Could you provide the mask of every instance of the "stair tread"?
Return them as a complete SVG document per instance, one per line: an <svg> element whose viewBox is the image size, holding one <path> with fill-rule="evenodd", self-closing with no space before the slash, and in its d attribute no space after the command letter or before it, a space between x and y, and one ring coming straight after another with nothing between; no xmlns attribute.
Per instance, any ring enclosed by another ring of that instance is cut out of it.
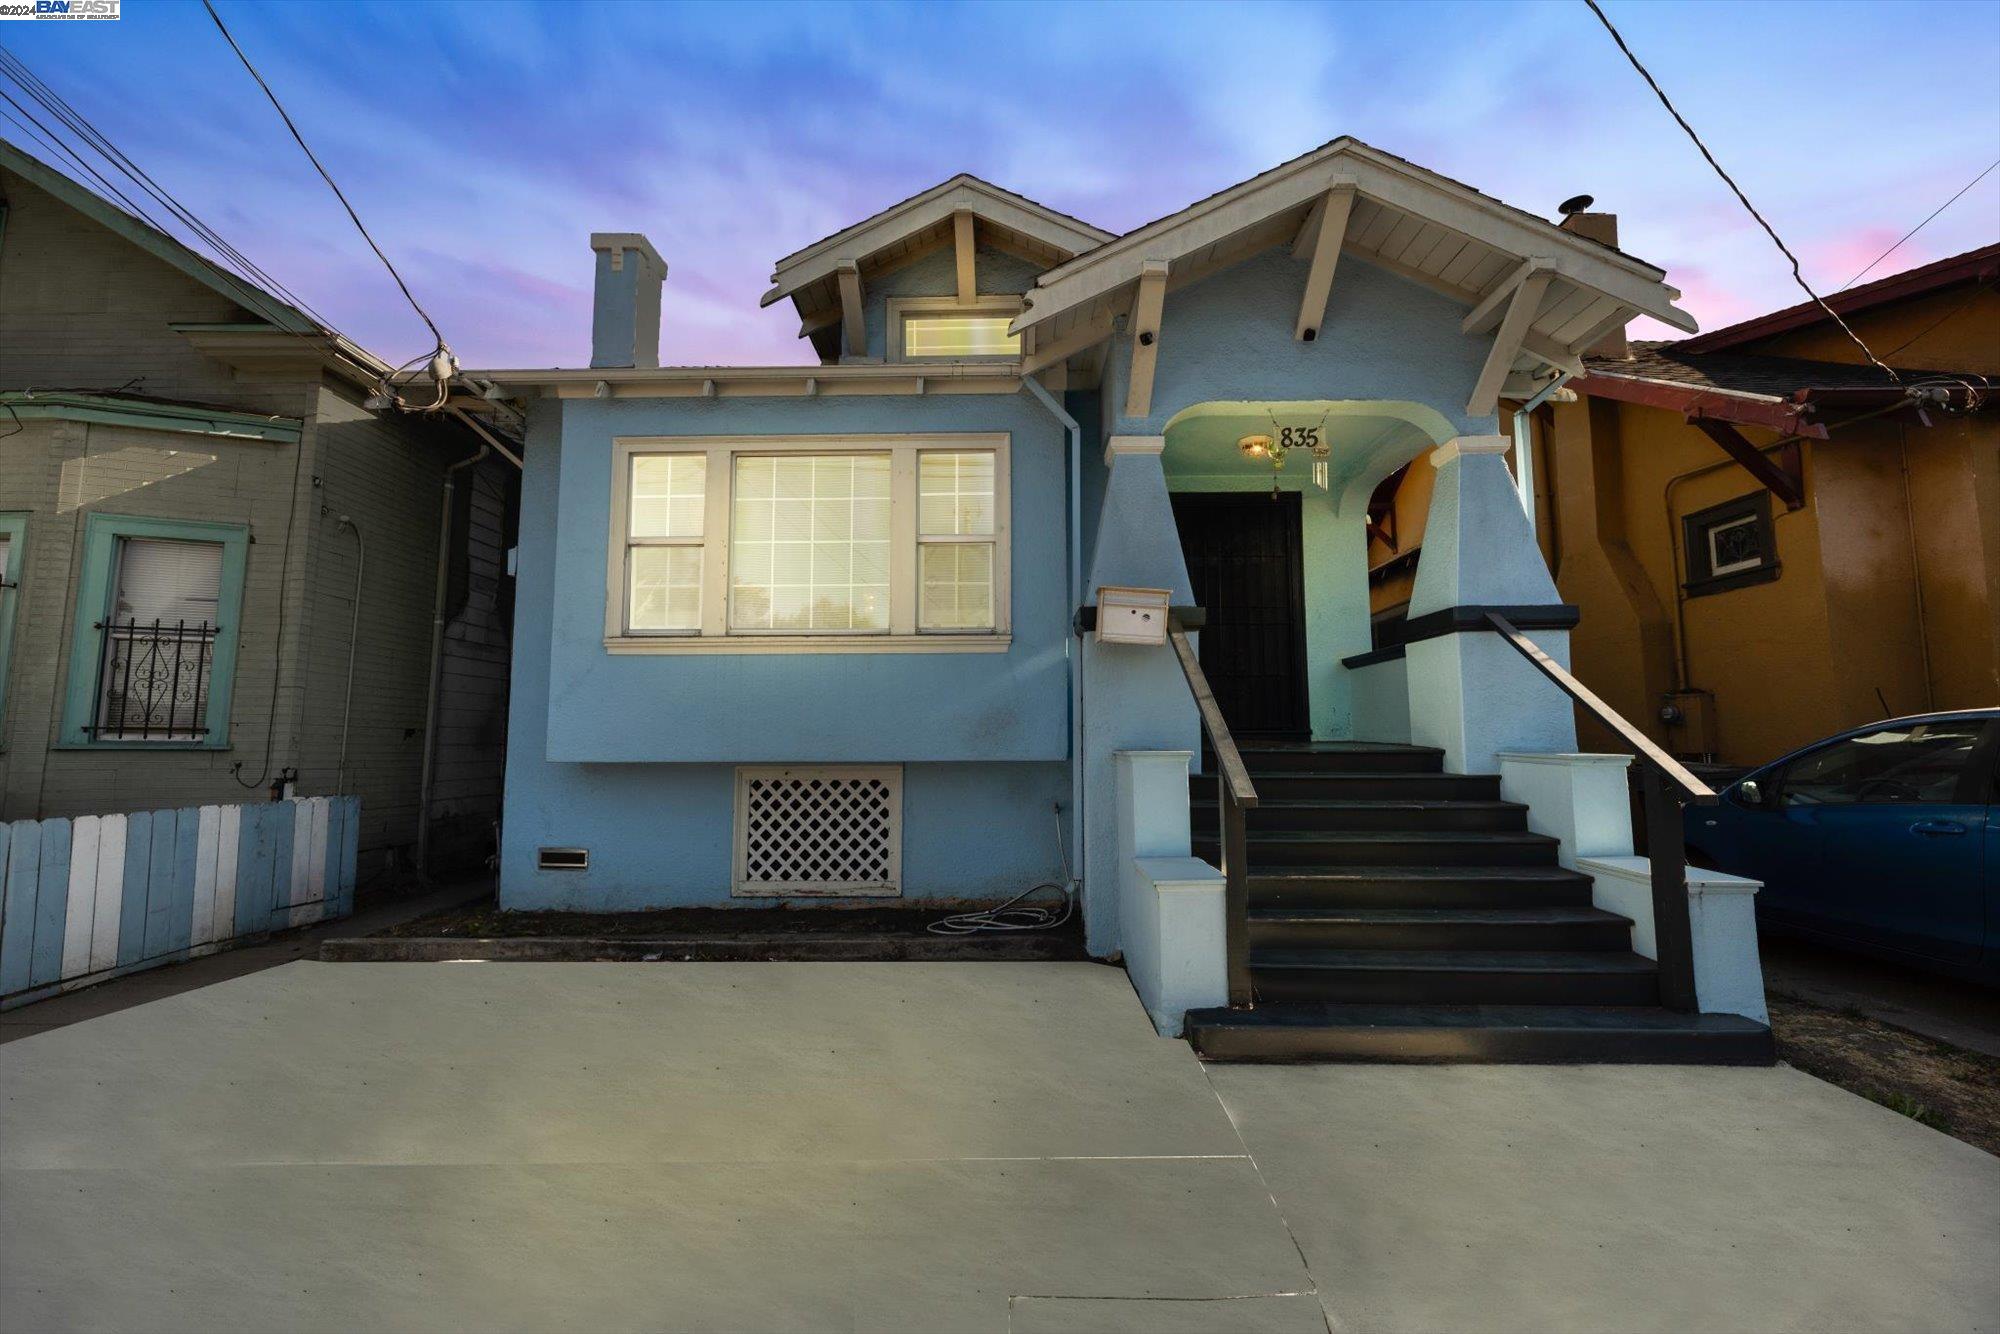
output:
<svg viewBox="0 0 2000 1334"><path fill-rule="evenodd" d="M1350 950L1346 949L1252 949L1250 960L1251 968L1291 969L1327 971L1393 971L1402 973L1463 972L1572 974L1580 973L1635 974L1656 972L1656 962L1629 951Z"/></svg>
<svg viewBox="0 0 2000 1334"><path fill-rule="evenodd" d="M1290 779L1322 778L1345 781L1362 780L1377 780L1387 782L1432 782L1454 780L1472 782L1493 781L1498 775L1472 775L1399 769L1372 770L1343 768L1335 770L1287 769L1269 769L1261 771L1269 776ZM1198 782L1214 782L1218 775L1213 770L1193 770L1189 777ZM1256 772L1252 754L1246 752L1242 754L1246 769Z"/></svg>
<svg viewBox="0 0 2000 1334"><path fill-rule="evenodd" d="M1337 885L1344 882L1408 881L1414 883L1445 881L1502 881L1543 883L1553 886L1591 883L1588 876L1557 866L1505 866L1485 867L1469 866L1389 865L1371 866L1337 865L1320 866L1302 864L1271 869L1251 869L1248 878L1253 885L1274 880L1303 881Z"/></svg>
<svg viewBox="0 0 2000 1334"><path fill-rule="evenodd" d="M1357 908L1341 907L1285 907L1251 906L1247 912L1252 921L1327 924L1371 924L1562 925L1596 923L1632 925L1630 918L1593 907L1450 908L1416 907Z"/></svg>
<svg viewBox="0 0 2000 1334"><path fill-rule="evenodd" d="M1287 809L1373 810L1427 810L1444 812L1467 809L1524 811L1529 808L1522 803L1493 799L1468 798L1464 799L1444 798L1413 799L1392 797L1380 799L1366 798L1260 797L1256 810ZM1212 809L1218 804L1214 796L1191 798L1192 807Z"/></svg>
<svg viewBox="0 0 2000 1334"><path fill-rule="evenodd" d="M1680 1013L1660 1007L1568 1005L1424 1005L1323 1002L1283 1002L1245 1010L1211 1008L1188 1011L1187 1027L1427 1029L1530 1029L1580 1031L1620 1030L1657 1032L1760 1033L1766 1026L1742 1015Z"/></svg>
<svg viewBox="0 0 2000 1334"><path fill-rule="evenodd" d="M1264 753L1351 755L1356 754L1410 754L1443 755L1442 749L1405 743L1373 742L1334 740L1296 741L1267 741L1243 740L1238 742L1238 751L1245 756Z"/></svg>
<svg viewBox="0 0 2000 1334"><path fill-rule="evenodd" d="M1247 832L1250 843L1355 842L1384 842L1417 844L1475 842L1520 844L1525 843L1553 845L1559 841L1551 836L1524 831L1482 830L1263 830ZM1215 835L1197 835L1196 841L1215 842Z"/></svg>

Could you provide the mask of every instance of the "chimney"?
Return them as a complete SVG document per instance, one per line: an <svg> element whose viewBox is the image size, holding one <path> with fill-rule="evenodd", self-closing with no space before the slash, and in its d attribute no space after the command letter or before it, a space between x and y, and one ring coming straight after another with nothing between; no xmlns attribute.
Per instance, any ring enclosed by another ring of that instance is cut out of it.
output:
<svg viewBox="0 0 2000 1334"><path fill-rule="evenodd" d="M632 233L593 233L590 238L595 257L595 277L591 367L658 367L659 341L661 292L668 266L643 234Z"/></svg>
<svg viewBox="0 0 2000 1334"><path fill-rule="evenodd" d="M1618 245L1618 222L1616 214L1607 212L1579 212L1566 214L1558 225L1564 230L1615 249ZM1624 326L1620 326L1591 347L1584 350L1586 354L1621 359L1630 359L1631 354Z"/></svg>

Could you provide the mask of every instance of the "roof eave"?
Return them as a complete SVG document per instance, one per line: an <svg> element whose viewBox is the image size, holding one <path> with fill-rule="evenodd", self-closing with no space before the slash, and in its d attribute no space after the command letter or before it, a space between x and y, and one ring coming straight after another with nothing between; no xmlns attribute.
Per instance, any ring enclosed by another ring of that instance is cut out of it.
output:
<svg viewBox="0 0 2000 1334"><path fill-rule="evenodd" d="M1029 236L1068 256L1078 255L1114 239L1114 235L969 175L961 174L787 256L775 263L771 289L759 300L761 308L828 276L842 260L862 261L915 232L933 226L960 208L988 217L994 223Z"/></svg>
<svg viewBox="0 0 2000 1334"><path fill-rule="evenodd" d="M1827 305L1842 317L1901 301L1923 296L1954 286L2000 278L2000 242L1826 297ZM1701 334L1680 344L1685 350L1697 352L1722 351L1826 322L1827 314L1816 301L1807 301Z"/></svg>
<svg viewBox="0 0 2000 1334"><path fill-rule="evenodd" d="M1680 293L1663 282L1665 272L1621 252L1580 237L1462 185L1345 137L1124 235L1043 274L1027 295L1025 310L1011 326L1016 333L1137 281L1140 266L1149 260L1177 258L1219 239L1237 212L1267 218L1310 205L1319 194L1343 184L1387 207L1423 216L1413 194L1423 190L1479 217L1488 229L1481 242L1521 257L1547 256L1560 276L1624 302L1637 314L1647 314L1687 333L1698 329L1696 320L1672 303ZM1110 265L1110 277L1085 280Z"/></svg>
<svg viewBox="0 0 2000 1334"><path fill-rule="evenodd" d="M1591 366L1586 375L1570 381L1568 386L1580 394L1676 412L1688 418L1699 417L1764 428L1784 434L1825 438L1825 426L1805 420L1811 409L1807 404L1776 396L1627 375Z"/></svg>

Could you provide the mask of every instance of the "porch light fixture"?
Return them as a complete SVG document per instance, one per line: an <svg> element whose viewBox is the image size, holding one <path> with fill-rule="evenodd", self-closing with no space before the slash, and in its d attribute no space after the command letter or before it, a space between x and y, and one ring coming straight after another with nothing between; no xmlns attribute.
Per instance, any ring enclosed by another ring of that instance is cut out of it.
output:
<svg viewBox="0 0 2000 1334"><path fill-rule="evenodd" d="M1267 434L1253 433L1239 438L1238 448L1246 457L1259 460L1268 460L1272 469L1272 496L1275 500L1279 494L1279 475L1282 471L1286 455L1292 446Z"/></svg>

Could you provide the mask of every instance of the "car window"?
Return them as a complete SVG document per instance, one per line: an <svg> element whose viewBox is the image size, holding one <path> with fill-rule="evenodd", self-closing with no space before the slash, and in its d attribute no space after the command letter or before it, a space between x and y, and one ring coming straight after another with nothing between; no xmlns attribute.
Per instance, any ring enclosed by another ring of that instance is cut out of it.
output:
<svg viewBox="0 0 2000 1334"><path fill-rule="evenodd" d="M1879 803L1941 803L1955 800L1960 780L1982 735L1982 724L1976 721L1947 721L1886 728L1828 745L1793 762L1786 770L1781 785L1781 800L1788 805Z"/></svg>

